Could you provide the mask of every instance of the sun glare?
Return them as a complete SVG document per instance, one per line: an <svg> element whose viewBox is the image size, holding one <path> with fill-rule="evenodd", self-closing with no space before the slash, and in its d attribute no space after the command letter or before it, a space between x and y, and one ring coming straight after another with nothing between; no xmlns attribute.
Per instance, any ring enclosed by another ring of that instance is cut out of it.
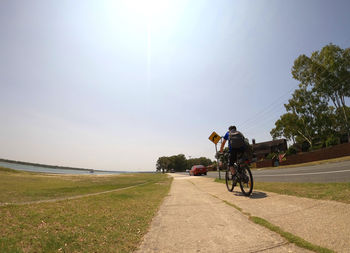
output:
<svg viewBox="0 0 350 253"><path fill-rule="evenodd" d="M134 15L135 18L145 19L149 21L159 18L165 14L169 9L170 3L169 1L159 0L131 0L123 2L126 5L124 5L129 13Z"/></svg>
<svg viewBox="0 0 350 253"><path fill-rule="evenodd" d="M136 22L145 22L147 27L147 84L150 88L151 78L151 59L152 55L151 52L152 46L151 48L152 29L153 23L157 22L161 22L162 19L165 18L170 8L170 2L162 0L131 0L123 2L126 12L134 18Z"/></svg>

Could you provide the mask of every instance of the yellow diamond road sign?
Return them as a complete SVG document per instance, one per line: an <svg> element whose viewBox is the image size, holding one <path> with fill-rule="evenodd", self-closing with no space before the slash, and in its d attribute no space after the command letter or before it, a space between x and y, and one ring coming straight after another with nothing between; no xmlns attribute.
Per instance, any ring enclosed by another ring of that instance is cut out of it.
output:
<svg viewBox="0 0 350 253"><path fill-rule="evenodd" d="M221 138L215 131L210 135L209 140L211 141L215 144L217 144Z"/></svg>

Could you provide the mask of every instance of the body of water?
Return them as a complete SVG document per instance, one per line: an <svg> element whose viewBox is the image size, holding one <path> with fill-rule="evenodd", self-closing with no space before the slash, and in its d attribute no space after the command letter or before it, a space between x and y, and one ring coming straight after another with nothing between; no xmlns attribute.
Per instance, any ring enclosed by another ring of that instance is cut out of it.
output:
<svg viewBox="0 0 350 253"><path fill-rule="evenodd" d="M66 169L56 168L52 168L48 167L31 165L15 163L12 163L0 161L0 167L10 168L11 169L24 171L37 172L47 173L62 174L91 174L89 175L98 174L98 175L105 174L119 174L124 172L112 171L108 171L88 170L90 169L84 170Z"/></svg>

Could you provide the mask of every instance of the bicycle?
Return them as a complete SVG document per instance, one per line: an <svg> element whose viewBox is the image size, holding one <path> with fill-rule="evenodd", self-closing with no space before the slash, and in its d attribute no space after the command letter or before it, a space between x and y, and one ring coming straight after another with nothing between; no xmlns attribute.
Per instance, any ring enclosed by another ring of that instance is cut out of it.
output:
<svg viewBox="0 0 350 253"><path fill-rule="evenodd" d="M249 166L249 162L244 156L244 154L239 154L238 156L238 160L234 165L235 173L233 174L229 167L229 160L230 154L228 150L224 150L224 151L220 156L219 160L220 159L225 169L225 180L228 191L232 192L235 186L239 183L242 193L246 196L250 196L253 190L253 184L254 186L253 177Z"/></svg>

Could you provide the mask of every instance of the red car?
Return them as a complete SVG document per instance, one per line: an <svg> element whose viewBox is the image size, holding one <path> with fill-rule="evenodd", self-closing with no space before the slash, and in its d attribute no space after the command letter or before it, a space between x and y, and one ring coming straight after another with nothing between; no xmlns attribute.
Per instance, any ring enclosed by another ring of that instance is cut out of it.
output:
<svg viewBox="0 0 350 253"><path fill-rule="evenodd" d="M203 175L201 174L207 175L207 168L205 166L201 165L196 165L192 166L192 167L189 173L189 174L194 176L199 175Z"/></svg>

